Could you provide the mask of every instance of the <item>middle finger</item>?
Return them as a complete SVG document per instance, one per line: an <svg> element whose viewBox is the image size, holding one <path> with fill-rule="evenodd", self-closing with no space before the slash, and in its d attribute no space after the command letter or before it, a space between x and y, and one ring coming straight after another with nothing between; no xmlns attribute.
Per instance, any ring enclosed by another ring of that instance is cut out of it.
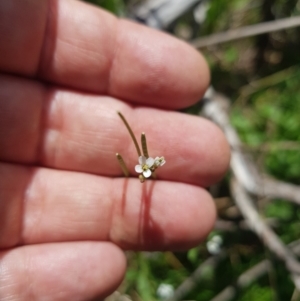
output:
<svg viewBox="0 0 300 301"><path fill-rule="evenodd" d="M116 152L121 153L127 164L132 174L136 175L134 167L138 162L138 156L133 143L124 125L116 112L121 111L131 126L138 140L142 131L146 133L150 157L165 156L167 164L157 171L160 179L180 181L205 186L209 185L221 177L227 168L229 156L228 146L220 130L211 122L201 118L178 113L142 107L132 107L119 100L109 97L73 92L57 88L49 90L38 83L27 80L12 80L8 78L1 93L0 102L0 118L1 124L0 139L2 147L0 149L0 161L34 164L60 169L92 173L99 175L116 176L121 175L121 170L115 157Z"/></svg>

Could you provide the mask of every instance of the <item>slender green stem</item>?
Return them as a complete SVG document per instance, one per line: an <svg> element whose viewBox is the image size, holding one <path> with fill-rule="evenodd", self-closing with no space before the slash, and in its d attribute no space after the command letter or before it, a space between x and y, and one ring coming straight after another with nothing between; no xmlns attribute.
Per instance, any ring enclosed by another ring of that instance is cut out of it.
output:
<svg viewBox="0 0 300 301"><path fill-rule="evenodd" d="M141 156L141 153L140 148L134 135L133 132L125 118L120 112L117 112L120 117L124 123L135 145L138 155L139 156Z"/></svg>
<svg viewBox="0 0 300 301"><path fill-rule="evenodd" d="M147 146L147 143L145 134L144 131L141 135L141 142L143 153L143 154L146 158L150 158L149 157Z"/></svg>
<svg viewBox="0 0 300 301"><path fill-rule="evenodd" d="M118 160L123 172L126 178L127 177L129 176L129 171L122 157L119 153L116 153L116 156Z"/></svg>

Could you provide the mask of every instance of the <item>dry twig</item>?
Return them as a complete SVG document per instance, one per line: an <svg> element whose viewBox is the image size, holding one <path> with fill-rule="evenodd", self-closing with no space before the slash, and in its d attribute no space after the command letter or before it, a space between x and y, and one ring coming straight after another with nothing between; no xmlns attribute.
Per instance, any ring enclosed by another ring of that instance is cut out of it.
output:
<svg viewBox="0 0 300 301"><path fill-rule="evenodd" d="M130 17L135 19L151 27L156 28L165 28L167 27L185 12L198 3L202 0L184 0L186 1L178 0L147 0L149 1L144 1L140 4L134 7L131 13Z"/></svg>
<svg viewBox="0 0 300 301"><path fill-rule="evenodd" d="M223 260L227 255L226 251L222 251L217 255L213 256L209 258L204 262L194 271L192 275L187 278L176 290L171 298L167 299L167 301L176 301L183 300L184 297L192 290L197 286L203 277L207 268L211 269L215 269L219 262Z"/></svg>
<svg viewBox="0 0 300 301"><path fill-rule="evenodd" d="M263 242L277 257L285 262L287 269L291 272L295 285L299 291L300 288L300 264L297 259L294 255L283 243L279 238L267 224L263 221L255 207L252 198L248 194L244 188L234 176L231 181L231 191L237 205L247 221L252 230L260 237Z"/></svg>
<svg viewBox="0 0 300 301"><path fill-rule="evenodd" d="M247 26L241 28L229 30L225 32L216 33L206 37L199 38L195 40L190 44L197 48L201 48L223 43L253 36L268 33L286 29L294 27L300 26L300 19L299 15L294 17L286 18L278 20L261 23L253 25Z"/></svg>
<svg viewBox="0 0 300 301"><path fill-rule="evenodd" d="M228 115L229 100L224 96L215 92L211 99L205 103L203 110L203 114L219 125L223 130L232 150L231 155L231 169L238 180L248 192L262 197L275 198L280 198L288 200L295 203L300 204L300 186L295 185L274 179L267 175L259 172L251 157L243 152L244 148L235 129L231 126Z"/></svg>
<svg viewBox="0 0 300 301"><path fill-rule="evenodd" d="M236 296L237 290L240 289L247 287L253 282L258 280L261 277L267 273L267 272L270 268L270 263L268 260L264 260L251 268L244 273L239 276L235 285L233 285L229 286L222 290L219 294L214 297L211 301L228 301L232 299Z"/></svg>
<svg viewBox="0 0 300 301"><path fill-rule="evenodd" d="M237 295L237 291L247 287L257 280L265 274L267 273L270 268L270 264L269 260L265 259L259 263L249 269L240 275L234 285L231 285L222 290L219 294L214 297L211 301L228 301L233 299ZM295 254L300 255L300 241L298 240L289 244L288 246Z"/></svg>
<svg viewBox="0 0 300 301"><path fill-rule="evenodd" d="M238 94L240 95L238 98L237 103L240 99L244 99L248 97L252 94L256 92L278 84L290 78L294 77L298 75L297 71L299 67L300 66L296 65L277 72L265 77L258 79L255 80L246 85L241 87Z"/></svg>
<svg viewBox="0 0 300 301"><path fill-rule="evenodd" d="M283 198L294 202L300 204L300 187L287 183L273 179L266 175L259 172L251 157L242 151L243 147L237 133L230 123L228 113L229 101L223 96L219 94L215 94L204 106L203 113L222 128L232 149L232 154L230 167L234 175L232 182L231 189L235 201L241 212L248 222L250 227L262 240L269 249L285 262L287 269L291 272L296 288L300 289L300 265L293 253L287 248L269 226L260 217L252 199L248 193L260 196L267 196L271 198Z"/></svg>

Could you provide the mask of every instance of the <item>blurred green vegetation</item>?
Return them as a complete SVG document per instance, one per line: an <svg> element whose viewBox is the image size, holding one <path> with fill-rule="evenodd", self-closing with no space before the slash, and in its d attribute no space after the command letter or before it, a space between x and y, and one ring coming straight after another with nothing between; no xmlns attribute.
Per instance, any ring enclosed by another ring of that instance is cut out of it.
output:
<svg viewBox="0 0 300 301"><path fill-rule="evenodd" d="M292 28L287 30L245 39L204 49L203 53L210 65L212 76L212 84L214 88L230 97L232 101L231 114L232 123L238 131L244 144L245 150L252 155L260 169L279 179L300 185L300 52L300 28ZM272 270L237 294L234 301L266 301L273 300L280 301L291 300L295 288L283 263L279 262L265 248L254 233L237 226L243 217L237 212L233 215L228 213L234 206L229 194L227 178L217 186L219 193L214 196L218 199L228 199L229 205L223 210L219 210L219 214L222 218L235 224L238 230L233 232L220 230L211 234L209 240L216 235L222 238L221 247L227 250L228 257L220 263L216 269L210 268L206 269L198 286L186 296L186 300L208 301L227 286L235 283L239 275L264 259L269 259L272 264ZM163 284L168 284L176 288L202 263L210 256L205 243L186 252L177 253L169 252L140 253L128 252L128 270L120 291L129 295L134 300L160 300L156 290ZM169 28L169 32L182 38L193 38L251 24L288 17L300 14L300 2L296 0L259 0L255 1L245 0L210 0L205 21L200 25L195 22L192 12L187 12ZM300 209L294 204L281 200L257 200L261 215L275 221L274 229L285 243L289 243L300 238ZM89 0L118 15L125 15L127 6L134 1L110 0ZM186 34L181 35L183 27Z"/></svg>
<svg viewBox="0 0 300 301"><path fill-rule="evenodd" d="M122 0L85 0L83 1L88 2L94 4L103 8L119 16L120 16L124 15L125 11L125 2Z"/></svg>
<svg viewBox="0 0 300 301"><path fill-rule="evenodd" d="M258 91L254 89L248 97L239 99L240 101L233 104L232 115L232 122L239 131L241 137L250 150L261 156L263 166L268 172L276 177L296 184L300 184L300 121L299 115L300 111L300 95L299 91L300 71L300 67L298 66L293 69L293 73L283 78L282 82L266 87Z"/></svg>

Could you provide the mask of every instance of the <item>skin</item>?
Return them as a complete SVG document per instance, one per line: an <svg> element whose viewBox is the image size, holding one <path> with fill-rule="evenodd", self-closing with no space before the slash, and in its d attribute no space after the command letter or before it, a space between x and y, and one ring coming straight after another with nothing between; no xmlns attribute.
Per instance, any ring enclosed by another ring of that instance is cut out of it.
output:
<svg viewBox="0 0 300 301"><path fill-rule="evenodd" d="M221 131L208 120L171 111L194 104L203 94L209 82L209 69L199 53L184 43L167 35L128 21L117 19L110 14L92 6L73 0L1 0L0 8L0 209L0 300L94 300L103 298L112 292L122 281L126 268L126 262L123 250L184 250L200 243L213 227L215 216L214 204L205 187L219 180L225 173L229 160L229 148ZM141 184L134 170L138 157L129 135L116 111L122 112L138 137L142 131L146 133L150 156L165 156L167 164L157 170L158 178ZM115 155L119 151L129 166L132 177L124 180Z"/></svg>

